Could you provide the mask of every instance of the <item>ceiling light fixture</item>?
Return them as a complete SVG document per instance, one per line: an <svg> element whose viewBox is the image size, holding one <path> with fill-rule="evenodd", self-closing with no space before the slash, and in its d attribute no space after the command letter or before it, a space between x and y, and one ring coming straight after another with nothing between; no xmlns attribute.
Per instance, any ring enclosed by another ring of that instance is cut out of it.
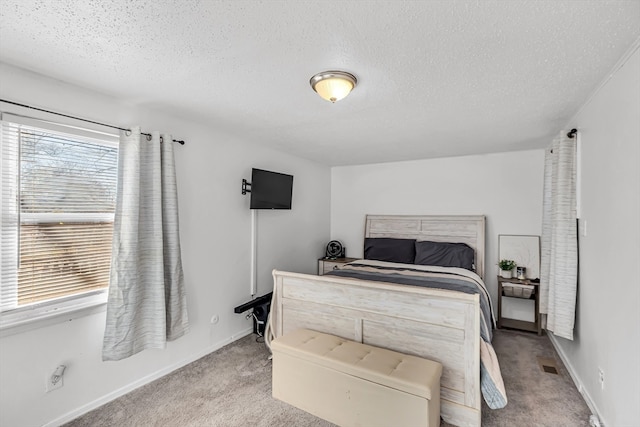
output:
<svg viewBox="0 0 640 427"><path fill-rule="evenodd" d="M357 84L357 80L355 76L349 73L342 71L326 71L314 75L310 80L311 87L324 99L333 103L346 97Z"/></svg>

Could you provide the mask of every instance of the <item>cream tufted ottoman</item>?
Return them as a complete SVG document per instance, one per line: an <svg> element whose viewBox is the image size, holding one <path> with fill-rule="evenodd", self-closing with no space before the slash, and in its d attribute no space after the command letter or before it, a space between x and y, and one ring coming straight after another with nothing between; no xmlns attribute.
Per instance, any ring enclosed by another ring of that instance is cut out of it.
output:
<svg viewBox="0 0 640 427"><path fill-rule="evenodd" d="M273 397L281 400L319 417L341 426L378 426L411 427L426 426L435 427L440 425L440 378L443 365L433 361L355 342L331 335L305 329L299 329L273 340L271 346L273 353L273 377L272 387Z"/></svg>

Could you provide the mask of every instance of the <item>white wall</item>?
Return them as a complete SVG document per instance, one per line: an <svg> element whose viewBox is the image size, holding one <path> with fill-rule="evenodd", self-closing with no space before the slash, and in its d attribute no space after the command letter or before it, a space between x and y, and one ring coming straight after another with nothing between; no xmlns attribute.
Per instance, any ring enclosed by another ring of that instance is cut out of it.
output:
<svg viewBox="0 0 640 427"><path fill-rule="evenodd" d="M330 171L328 167L260 147L260 141L248 142L217 132L214 125L194 123L140 106L128 105L113 98L8 66L0 63L0 97L15 101L103 122L126 126L140 124L144 131L158 130L172 133L175 137L186 140L186 146L175 145L183 264L187 289L191 333L169 344L165 350L148 350L123 361L103 363L100 358L105 316L103 312L10 335L4 333L0 341L0 426L34 426L60 423L153 378L168 372L247 333L252 324L243 315L233 314L233 307L249 300L250 213L248 196L241 196L241 179L249 178L252 166L294 174L293 207L291 211L260 211L258 219L258 295L271 291L271 269L278 268L315 274L317 262L329 237ZM63 389L44 394L44 380L60 362L68 365ZM38 113L0 104L3 109L38 117ZM211 325L209 320L214 313L220 316L219 324Z"/></svg>
<svg viewBox="0 0 640 427"><path fill-rule="evenodd" d="M582 218L587 222L587 236L580 236L580 281L578 291L578 306L574 341L555 338L579 384L584 387L583 391L607 426L637 426L640 420L640 157L640 51L636 50L628 60L580 111L570 125L579 129L581 138L582 198ZM598 368L604 371L604 389L599 385Z"/></svg>
<svg viewBox="0 0 640 427"><path fill-rule="evenodd" d="M496 308L498 239L498 234L514 234L537 235L541 234L542 194L544 159L544 150L536 150L484 155L332 168L331 175L331 238L341 240L346 247L348 256L359 257L363 255L364 218L366 214L407 214L452 215L481 214L486 215L486 280ZM522 304L510 304L504 313L510 317L527 320L533 313L526 306L527 301Z"/></svg>

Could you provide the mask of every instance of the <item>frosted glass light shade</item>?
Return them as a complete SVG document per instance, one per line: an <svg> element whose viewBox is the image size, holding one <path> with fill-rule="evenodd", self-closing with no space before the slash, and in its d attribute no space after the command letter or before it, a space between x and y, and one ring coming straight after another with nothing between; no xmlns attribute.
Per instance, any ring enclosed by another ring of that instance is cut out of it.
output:
<svg viewBox="0 0 640 427"><path fill-rule="evenodd" d="M356 85L357 79L352 74L340 71L327 71L315 75L311 78L310 83L313 89L324 99L333 103L346 97Z"/></svg>

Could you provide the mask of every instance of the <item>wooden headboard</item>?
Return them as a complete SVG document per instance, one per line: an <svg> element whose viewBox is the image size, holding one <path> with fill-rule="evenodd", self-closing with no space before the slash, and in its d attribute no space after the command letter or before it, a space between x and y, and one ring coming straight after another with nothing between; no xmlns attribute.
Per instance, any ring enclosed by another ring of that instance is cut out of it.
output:
<svg viewBox="0 0 640 427"><path fill-rule="evenodd" d="M404 238L442 242L465 243L475 250L475 260L476 272L484 281L485 265L485 216L481 215L467 216L433 216L429 215L423 216L388 215L366 215L365 237L376 238L384 237L395 238Z"/></svg>

